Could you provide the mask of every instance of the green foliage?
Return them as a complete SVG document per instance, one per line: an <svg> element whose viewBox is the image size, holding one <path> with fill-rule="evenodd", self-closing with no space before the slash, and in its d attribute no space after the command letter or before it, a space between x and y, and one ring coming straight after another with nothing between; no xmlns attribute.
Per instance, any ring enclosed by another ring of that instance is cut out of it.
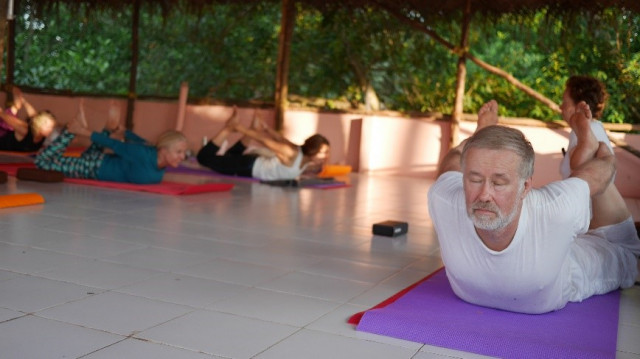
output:
<svg viewBox="0 0 640 359"><path fill-rule="evenodd" d="M621 10L609 10L597 15L582 15L571 19L547 18L543 11L529 18L521 19L519 24L507 16L499 20L494 28L475 31L471 47L478 56L512 74L521 81L556 102L561 102L564 83L569 76L579 74L591 75L604 82L610 95L609 103L603 115L603 121L618 123L640 123L640 77L638 71L638 54L640 50L640 17ZM488 89L481 87L468 92L471 98L477 98L469 108L470 112L476 110L484 99L494 97L506 106L502 107L503 115L539 118L546 120L559 118L552 111L509 86L499 85ZM492 82L491 75L477 68L478 80Z"/></svg>
<svg viewBox="0 0 640 359"><path fill-rule="evenodd" d="M145 12L140 33L141 44L140 48L139 93L153 95L176 96L181 81L187 81L190 86L190 96L237 99L272 98L275 77L278 43L279 8L271 5L259 4L257 5L226 5L206 8L202 16L171 13L167 19L157 13Z"/></svg>
<svg viewBox="0 0 640 359"><path fill-rule="evenodd" d="M130 46L128 40L130 36L127 28L118 25L126 15L103 16L90 21L85 17L78 17L68 12L60 11L37 19L29 14L27 1L27 10L22 17L17 18L16 33L16 67L14 75L17 84L61 90L72 89L79 92L112 93L127 93L130 56L128 52Z"/></svg>
<svg viewBox="0 0 640 359"><path fill-rule="evenodd" d="M402 111L452 111L455 87L457 56L425 34L409 27L386 12L375 9L337 9L323 13L298 3L291 55L288 92L306 97L317 97L360 104L364 102L366 88L372 87L385 108ZM140 95L177 97L181 81L189 82L191 98L258 99L271 100L274 92L281 8L275 2L205 6L199 15L174 10L165 16L157 5L146 2L141 11L139 34L139 62L137 70L136 92ZM572 74L588 74L603 80L611 96L603 120L611 122L640 123L640 16L618 9L607 9L595 15L580 14L570 18L551 17L543 10L529 16L505 16L489 22L479 17L472 20L469 43L473 55L511 74L523 83L559 103L566 79ZM20 85L110 95L126 95L129 91L132 9L116 13L99 10L88 12L80 5L70 9L61 5L45 13L34 15L32 0L22 0L16 24L16 83ZM505 81L468 61L464 112L475 112L487 99L496 98L501 104L501 114L552 120L560 116ZM453 44L458 44L461 30L457 19L445 19L428 27Z"/></svg>

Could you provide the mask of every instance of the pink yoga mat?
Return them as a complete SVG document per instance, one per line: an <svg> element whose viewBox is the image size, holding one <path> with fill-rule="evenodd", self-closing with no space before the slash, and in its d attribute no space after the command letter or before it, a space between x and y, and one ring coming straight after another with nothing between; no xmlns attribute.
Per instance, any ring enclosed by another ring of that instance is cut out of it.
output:
<svg viewBox="0 0 640 359"><path fill-rule="evenodd" d="M357 330L451 349L504 358L615 358L616 352L620 291L615 291L605 295L594 296L580 303L570 303L561 310L544 314L532 315L509 312L473 305L459 299L452 291L443 269L431 277L402 293L365 312L354 315L349 322L358 322Z"/></svg>

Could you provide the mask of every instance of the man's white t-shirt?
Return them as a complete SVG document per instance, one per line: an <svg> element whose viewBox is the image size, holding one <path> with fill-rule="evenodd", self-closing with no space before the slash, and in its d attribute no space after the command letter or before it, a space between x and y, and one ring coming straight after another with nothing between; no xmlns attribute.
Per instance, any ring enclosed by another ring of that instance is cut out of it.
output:
<svg viewBox="0 0 640 359"><path fill-rule="evenodd" d="M570 246L578 234L586 232L590 219L590 205L589 188L586 182L576 177L549 184L539 189L532 189L525 197L515 237L505 250L497 252L487 248L477 234L472 221L467 214L461 172L452 171L443 174L430 189L428 195L429 211L440 242L441 254L452 289L463 300L479 305L523 313L542 313L559 309L565 306L571 295Z"/></svg>

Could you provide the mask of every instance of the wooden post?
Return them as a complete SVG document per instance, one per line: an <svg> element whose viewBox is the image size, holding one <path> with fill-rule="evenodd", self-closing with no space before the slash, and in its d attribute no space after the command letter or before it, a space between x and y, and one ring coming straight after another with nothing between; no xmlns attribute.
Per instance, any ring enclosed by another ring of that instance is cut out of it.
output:
<svg viewBox="0 0 640 359"><path fill-rule="evenodd" d="M468 44L468 38L471 9L471 1L467 0L464 12L463 19L462 33L461 35L457 65L456 89L454 107L451 125L451 135L449 144L450 148L459 145L459 124L462 118L463 112L463 105L465 86L466 75L467 71L466 66L466 56Z"/></svg>
<svg viewBox="0 0 640 359"><path fill-rule="evenodd" d="M140 0L136 0L133 4L132 32L131 51L131 59L130 76L128 97L127 102L127 106L125 127L130 130L132 130L134 125L133 118L135 103L137 96L136 83L139 52L139 31L140 9Z"/></svg>
<svg viewBox="0 0 640 359"><path fill-rule="evenodd" d="M284 125L284 114L288 105L287 99L288 95L288 78L290 55L291 41L295 24L295 4L294 0L282 0L281 26L279 36L279 45L277 65L276 85L275 92L275 129L279 131L283 129Z"/></svg>
<svg viewBox="0 0 640 359"><path fill-rule="evenodd" d="M0 59L4 59L4 55L5 49L7 45L7 28L8 23L13 17L13 2L8 4L7 0L0 0L0 9L7 9L7 16L3 19L0 27ZM0 73L5 69L4 62L0 60ZM7 100L9 100L9 96L7 96Z"/></svg>
<svg viewBox="0 0 640 359"><path fill-rule="evenodd" d="M15 26L14 5L14 1L10 0L7 11L6 24L7 34L6 38L7 40L6 44L7 52L6 77L7 100L12 100L13 98L12 90L14 83L15 61ZM4 30L3 33L4 36Z"/></svg>

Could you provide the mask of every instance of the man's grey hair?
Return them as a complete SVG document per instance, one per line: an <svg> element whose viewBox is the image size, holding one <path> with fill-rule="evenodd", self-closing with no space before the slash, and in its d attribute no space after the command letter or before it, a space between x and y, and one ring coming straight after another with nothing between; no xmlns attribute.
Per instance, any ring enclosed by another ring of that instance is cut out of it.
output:
<svg viewBox="0 0 640 359"><path fill-rule="evenodd" d="M529 179L533 174L535 153L531 144L521 131L501 125L492 125L479 130L472 136L467 141L461 153L461 166L464 170L465 164L466 152L472 148L479 148L495 150L508 150L513 152L521 158L520 175L522 180Z"/></svg>

